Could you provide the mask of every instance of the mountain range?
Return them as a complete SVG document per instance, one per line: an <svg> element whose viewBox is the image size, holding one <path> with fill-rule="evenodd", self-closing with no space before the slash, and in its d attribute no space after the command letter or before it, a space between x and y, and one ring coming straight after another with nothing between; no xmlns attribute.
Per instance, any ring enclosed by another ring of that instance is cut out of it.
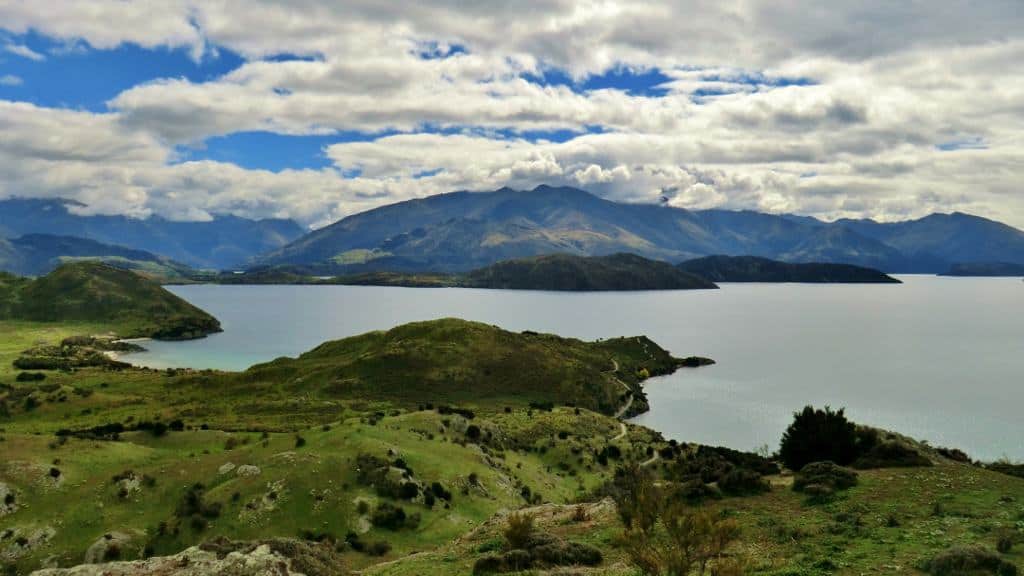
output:
<svg viewBox="0 0 1024 576"><path fill-rule="evenodd" d="M935 214L921 219L891 223L862 220L824 221L808 217L725 210L692 211L663 205L616 203L575 188L540 186L527 192L505 188L491 192L455 192L402 202L359 213L312 232L255 260L255 268L282 267L309 273L336 274L383 270L406 272L462 272L504 260L556 253L590 256L627 252L672 263L709 255L751 255L788 262L828 262L858 265L895 273L943 273L954 263L975 262L1024 263L1024 232L1001 223L968 214Z"/></svg>
<svg viewBox="0 0 1024 576"><path fill-rule="evenodd" d="M0 201L0 238L15 238L30 234L44 234L79 238L153 253L196 268L225 269L243 267L254 256L276 249L303 235L307 231L295 221L283 219L253 220L230 215L216 215L212 220L199 222L173 221L157 216L142 219L118 215L82 215L75 212L84 205L67 199L33 199L13 198Z"/></svg>
<svg viewBox="0 0 1024 576"><path fill-rule="evenodd" d="M46 274L64 263L87 259L103 261L115 267L136 271L146 275L166 280L192 277L195 271L188 266L146 251L98 242L90 239L46 234L27 234L18 238L8 239L0 238L0 270L20 275L35 276Z"/></svg>

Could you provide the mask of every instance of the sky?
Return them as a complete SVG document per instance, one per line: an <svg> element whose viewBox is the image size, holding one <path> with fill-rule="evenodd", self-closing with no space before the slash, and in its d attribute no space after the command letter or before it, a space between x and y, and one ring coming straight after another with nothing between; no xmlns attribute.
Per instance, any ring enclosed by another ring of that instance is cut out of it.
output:
<svg viewBox="0 0 1024 576"><path fill-rule="evenodd" d="M263 2L258 0L46 0L0 0L0 197L70 198L84 203L83 212L205 220L220 212L255 218L287 216L313 228L380 205L443 192L568 184L622 202L662 202L688 209L726 208L840 218L908 219L934 212L966 211L1024 228L1024 15L1020 0L715 0L570 2L565 0L380 2L376 0Z"/></svg>

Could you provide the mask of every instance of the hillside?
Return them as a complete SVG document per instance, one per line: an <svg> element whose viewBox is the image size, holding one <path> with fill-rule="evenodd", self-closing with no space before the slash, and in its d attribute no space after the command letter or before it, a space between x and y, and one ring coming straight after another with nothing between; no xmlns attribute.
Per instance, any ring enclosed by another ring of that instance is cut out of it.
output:
<svg viewBox="0 0 1024 576"><path fill-rule="evenodd" d="M680 263L677 268L715 282L828 283L900 283L900 281L877 270L845 264L817 263L789 263L751 256L710 256Z"/></svg>
<svg viewBox="0 0 1024 576"><path fill-rule="evenodd" d="M504 260L558 253L579 256L596 256L626 252L657 260L679 261L710 255L751 255L792 262L835 262L875 268L890 272L944 272L952 262L989 261L1024 262L1024 232L996 222L967 215L935 215L916 221L888 224L848 220L831 223L805 217L722 210L692 211L665 206L611 202L574 188L541 186L525 192L505 188L491 192L455 192L402 202L353 215L304 236L257 259L257 266L280 266L315 275L348 274L367 272L464 272Z"/></svg>
<svg viewBox="0 0 1024 576"><path fill-rule="evenodd" d="M589 342L536 333L512 333L490 325L453 319L405 324L390 330L328 342L294 359L284 358L256 366L223 382L224 391L252 393L273 382L275 390L292 390L313 396L386 400L412 406L424 402L467 402L479 405L506 402L522 405L533 403L571 404L612 415L628 402L638 414L647 407L638 374L654 375L671 373L684 363L642 336Z"/></svg>
<svg viewBox="0 0 1024 576"><path fill-rule="evenodd" d="M14 274L32 276L46 274L64 263L84 259L101 261L115 267L132 270L151 277L169 280L178 280L192 276L195 272L188 266L148 252L99 242L90 239L44 234L28 234L9 240L0 239L0 269Z"/></svg>
<svg viewBox="0 0 1024 576"><path fill-rule="evenodd" d="M545 406L542 379L563 392L590 388L574 379L616 375L631 387L638 366L662 366L669 357L644 337L592 343L528 333L514 334L481 324L442 319L325 344L297 359L275 361L236 375L204 371L85 368L46 372L43 381L15 381L10 370L14 342L59 344L69 327L12 325L0 343L0 391L4 458L0 465L0 562L6 573L25 574L46 567L40 576L180 576L211 573L343 576L347 574L449 576L485 573L504 558L532 563L531 575L635 576L638 572L623 538L632 480L647 477L685 500L685 509L737 522L727 558L743 560L746 574L814 576L893 573L922 574L929 561L966 545L1005 571L1024 563L1020 542L1024 480L971 464L965 456L880 433L881 445L899 455L910 449L917 466L857 470L857 483L839 493L810 495L794 491L794 477L759 455L668 440L654 431L560 401ZM530 516L534 525L523 545L512 545L511 513ZM511 370L524 371L526 383L506 395ZM393 361L400 375L377 377Z"/></svg>
<svg viewBox="0 0 1024 576"><path fill-rule="evenodd" d="M69 200L25 199L14 198L0 201L0 237L12 238L32 234L62 235L90 239L102 243L128 247L161 255L195 268L224 269L244 266L254 256L276 249L301 236L306 231L294 221L277 219L252 220L229 215L217 215L210 221L174 221L155 216L144 219L109 215L81 215L76 212L84 206Z"/></svg>
<svg viewBox="0 0 1024 576"><path fill-rule="evenodd" d="M713 283L663 262L655 261L631 254L617 254L608 256L586 257L559 254L504 261L467 273L461 279L461 284L468 287L505 289L577 291L668 290L718 288Z"/></svg>
<svg viewBox="0 0 1024 576"><path fill-rule="evenodd" d="M0 319L46 322L78 322L101 323L115 328L122 337L150 337L162 339L184 339L197 338L220 330L219 322L213 317L164 289L160 285L137 274L97 262L66 263L43 277L33 280L6 275L0 278Z"/></svg>

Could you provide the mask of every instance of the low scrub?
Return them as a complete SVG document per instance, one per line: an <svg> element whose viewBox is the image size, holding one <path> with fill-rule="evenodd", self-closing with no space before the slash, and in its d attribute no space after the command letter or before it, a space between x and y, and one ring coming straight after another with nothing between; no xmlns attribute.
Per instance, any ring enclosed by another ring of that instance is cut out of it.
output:
<svg viewBox="0 0 1024 576"><path fill-rule="evenodd" d="M858 482L858 474L854 471L840 466L829 461L806 464L796 475L793 484L793 491L802 492L812 496L825 496L855 486Z"/></svg>
<svg viewBox="0 0 1024 576"><path fill-rule="evenodd" d="M958 576L976 574L993 574L999 576L1016 576L1018 571L1015 565L1002 559L995 551L977 545L973 546L956 546L941 552L925 563L923 567L925 571L933 576Z"/></svg>
<svg viewBox="0 0 1024 576"><path fill-rule="evenodd" d="M864 469L906 467L925 467L932 466L932 461L915 449L901 442L893 440L887 440L877 444L853 462L853 468Z"/></svg>

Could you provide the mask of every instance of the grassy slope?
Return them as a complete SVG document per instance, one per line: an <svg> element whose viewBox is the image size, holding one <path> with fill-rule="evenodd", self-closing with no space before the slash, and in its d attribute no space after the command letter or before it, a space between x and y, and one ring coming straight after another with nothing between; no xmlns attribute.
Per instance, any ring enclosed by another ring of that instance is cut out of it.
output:
<svg viewBox="0 0 1024 576"><path fill-rule="evenodd" d="M631 426L621 439L616 420L584 409L531 410L500 395L475 401L475 424L492 437L485 445L464 443L466 419L412 407L418 400L385 394L370 401L316 388L330 361L370 353L354 373L376 374L378 354L410 354L426 338L451 349L423 356L468 379L473 355L493 350L500 336L533 350L560 342L549 336L494 334L482 343L460 341L452 331L489 333L493 327L443 320L327 344L292 364L309 371L310 381L266 380L268 364L253 370L262 376L246 384L246 375L86 369L71 373L47 373L47 392L35 391L41 405L30 412L12 404L9 417L0 417L1 481L16 489L19 510L0 518L0 533L13 528L23 535L46 526L56 531L50 543L14 559L21 573L52 557L64 566L80 562L88 545L112 530L139 534L132 546L142 546L161 521L174 523L174 512L187 486L199 481L207 486L207 501L223 503L223 512L201 533L183 523L178 535L154 540L154 553L165 554L218 535L240 538L296 536L303 530L341 535L371 529L360 538L368 542L386 538L394 549L381 559L349 551L346 561L370 574L466 575L485 547L499 541L503 520L485 521L498 513L528 505L519 490L524 485L556 505L577 501L610 476L616 461L602 467L591 455L611 442L620 447L626 460L640 461L665 443L650 430ZM752 559L755 574L794 575L913 573L916 562L953 543L981 542L991 547L1002 528L1024 530L1024 480L947 462L931 469L863 471L861 484L827 505L811 505L787 488L787 478L777 478L774 491L761 496L723 500L718 506L743 524L742 551ZM454 493L451 509L402 502L407 511L423 515L418 529L396 532L370 527L357 510L357 499L380 500L372 489L357 484L354 458L361 453L387 458L389 450L408 463L419 481L442 483ZM570 507L548 506L534 509L545 529L601 547L607 559L601 568L580 573L633 575L615 541L620 529L611 507L592 505L588 522L572 522ZM9 363L20 347L58 339L75 332L102 332L103 326L0 322L0 381L19 389L39 384L14 383ZM109 422L182 418L193 429L156 438L146 432L126 432L118 442L74 439L60 445L53 433L60 428L78 429ZM598 346L594 357L578 352L601 375L614 357L624 378L643 358L643 348L620 341ZM122 500L111 477L128 469L156 478L156 483ZM260 474L251 478L217 472L224 463L259 465ZM62 471L59 486L47 478L51 466ZM1024 565L1020 544L1008 558ZM0 555L13 551L10 541L0 541ZM264 509L271 490L277 494L273 509ZM296 449L294 432L306 439L306 445ZM479 476L480 489L469 485L470 473ZM887 527L889 514L898 519L899 527ZM269 430L265 446L259 431Z"/></svg>
<svg viewBox="0 0 1024 576"><path fill-rule="evenodd" d="M297 391L314 398L355 398L384 400L405 405L427 402L460 402L478 405L506 402L516 406L537 402L569 403L610 414L625 402L623 384L641 396L637 371L645 367L650 374L668 373L678 367L678 361L645 337L623 338L589 342L543 334L509 332L485 324L452 319L407 324L385 332L376 332L324 344L296 359L282 359L252 367L245 373L216 382L223 393L260 391ZM614 375L612 358L617 359L619 371Z"/></svg>
<svg viewBox="0 0 1024 576"><path fill-rule="evenodd" d="M122 337L149 336L167 338L197 337L219 330L219 323L213 317L164 289L156 283L131 272L119 269L98 262L78 262L64 265L45 276L31 281L8 276L0 277L0 319L10 319L43 322L82 322L103 323L111 327Z"/></svg>

